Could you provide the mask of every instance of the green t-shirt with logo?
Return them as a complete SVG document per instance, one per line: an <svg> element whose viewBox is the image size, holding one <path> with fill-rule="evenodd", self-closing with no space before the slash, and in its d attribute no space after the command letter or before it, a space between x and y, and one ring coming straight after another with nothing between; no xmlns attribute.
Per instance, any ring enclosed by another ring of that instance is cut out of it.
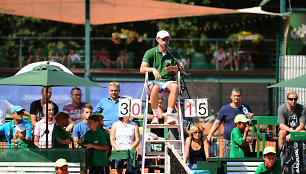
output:
<svg viewBox="0 0 306 174"><path fill-rule="evenodd" d="M279 159L275 159L275 161L272 167L270 168L266 168L264 165L264 163L260 164L257 169L256 168L255 174L280 174L281 172L281 161Z"/></svg>
<svg viewBox="0 0 306 174"><path fill-rule="evenodd" d="M89 155L90 167L99 167L108 166L109 161L106 152L106 150L99 150L94 148L90 148L89 151ZM103 133L101 129L97 128L94 133L92 130L87 131L84 136L84 140L85 144L101 145L102 146L107 145L107 138L105 134L106 133Z"/></svg>
<svg viewBox="0 0 306 174"><path fill-rule="evenodd" d="M244 158L246 153L250 152L250 150L249 145L244 146L240 146L243 144L243 138L244 130L240 130L237 128L233 128L232 132L231 133L231 145L230 154L230 158Z"/></svg>
<svg viewBox="0 0 306 174"><path fill-rule="evenodd" d="M170 62L172 66L175 66L176 65L174 60L170 54L171 53L165 52L164 54L158 50L158 46L146 51L146 52L143 58L142 62L148 63L148 67L153 67L157 69L157 70L160 74L162 79L161 82L172 81L176 80L175 79L175 73L166 71L165 69ZM173 53L172 53L175 58L177 58L178 62L182 64L181 59L177 51L172 49L173 51ZM155 80L154 76L152 72L150 72L149 75L149 80Z"/></svg>

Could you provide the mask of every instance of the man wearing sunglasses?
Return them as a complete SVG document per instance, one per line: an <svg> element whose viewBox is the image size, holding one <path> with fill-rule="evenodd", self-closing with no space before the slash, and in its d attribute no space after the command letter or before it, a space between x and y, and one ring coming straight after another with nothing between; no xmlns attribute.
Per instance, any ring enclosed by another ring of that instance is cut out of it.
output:
<svg viewBox="0 0 306 174"><path fill-rule="evenodd" d="M278 123L280 124L279 139L278 141L280 150L285 141L289 141L290 137L290 132L298 132L305 131L305 118L306 110L305 110L303 105L297 103L298 97L297 93L295 92L289 92L287 95L286 103L283 104L279 106L278 111Z"/></svg>
<svg viewBox="0 0 306 174"><path fill-rule="evenodd" d="M23 124L27 127L26 134L26 138L27 140L31 140L32 127L31 123L23 120L23 117L25 109L24 109L20 106L16 105L18 106L14 106L11 110L11 112L13 119L13 121L5 123L5 124L0 127L0 134L4 134L8 143L8 148L10 148L12 146L10 145L13 140L13 136L15 135L15 127L19 124Z"/></svg>

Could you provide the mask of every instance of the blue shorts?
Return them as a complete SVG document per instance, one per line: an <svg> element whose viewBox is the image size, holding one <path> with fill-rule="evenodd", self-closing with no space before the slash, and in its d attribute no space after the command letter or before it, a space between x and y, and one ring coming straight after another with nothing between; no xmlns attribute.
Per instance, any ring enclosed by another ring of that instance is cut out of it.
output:
<svg viewBox="0 0 306 174"><path fill-rule="evenodd" d="M111 164L111 168L114 169L119 169L126 168L125 162L126 160L130 160L131 164L133 162L132 159L115 159L113 160L112 160Z"/></svg>
<svg viewBox="0 0 306 174"><path fill-rule="evenodd" d="M178 82L174 81L160 82L151 80L150 82L149 80L148 86L149 86L154 83L158 85L160 89L161 92L167 91L167 86L171 83L176 83Z"/></svg>

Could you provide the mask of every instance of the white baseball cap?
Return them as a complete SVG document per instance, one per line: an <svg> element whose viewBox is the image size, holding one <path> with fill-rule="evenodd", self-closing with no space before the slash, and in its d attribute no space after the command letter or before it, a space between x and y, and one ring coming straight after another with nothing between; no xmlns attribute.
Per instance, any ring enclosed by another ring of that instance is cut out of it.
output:
<svg viewBox="0 0 306 174"><path fill-rule="evenodd" d="M23 131L27 130L27 127L23 124L19 124L15 127L15 131L23 132Z"/></svg>
<svg viewBox="0 0 306 174"><path fill-rule="evenodd" d="M164 30L162 30L158 32L156 37L159 38L164 39L162 38L169 37L171 38L168 32Z"/></svg>

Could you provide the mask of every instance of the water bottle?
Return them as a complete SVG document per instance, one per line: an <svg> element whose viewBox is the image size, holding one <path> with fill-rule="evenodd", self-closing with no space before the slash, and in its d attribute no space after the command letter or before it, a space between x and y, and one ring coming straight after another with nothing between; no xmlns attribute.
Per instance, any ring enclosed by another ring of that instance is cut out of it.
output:
<svg viewBox="0 0 306 174"><path fill-rule="evenodd" d="M252 119L249 115L249 110L248 112L247 106L246 108L243 104L242 107L243 112L246 116L248 118L251 120Z"/></svg>
<svg viewBox="0 0 306 174"><path fill-rule="evenodd" d="M217 140L217 138L216 137L212 137L212 140L209 144L209 156L211 157L215 157L219 155L219 146Z"/></svg>

